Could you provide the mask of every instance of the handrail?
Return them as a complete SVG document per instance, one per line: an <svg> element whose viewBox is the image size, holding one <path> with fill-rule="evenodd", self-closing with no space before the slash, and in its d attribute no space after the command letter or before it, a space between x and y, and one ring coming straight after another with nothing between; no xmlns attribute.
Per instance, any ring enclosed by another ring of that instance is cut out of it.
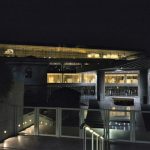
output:
<svg viewBox="0 0 150 150"><path fill-rule="evenodd" d="M87 148L87 134L85 133L89 132L90 133L92 138L91 139L91 150L94 150L94 136L96 136L96 150L104 150L104 140L103 136L98 133L85 123L84 123L82 124L81 124L80 128L84 130L84 137L83 146L83 150L86 150Z"/></svg>

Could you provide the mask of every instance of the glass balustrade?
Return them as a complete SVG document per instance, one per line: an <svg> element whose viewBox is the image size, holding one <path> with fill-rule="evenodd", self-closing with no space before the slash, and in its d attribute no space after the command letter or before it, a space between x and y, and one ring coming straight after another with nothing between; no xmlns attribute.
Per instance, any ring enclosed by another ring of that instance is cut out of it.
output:
<svg viewBox="0 0 150 150"><path fill-rule="evenodd" d="M113 107L110 109L81 109L67 108L63 108L31 107L25 107L22 112L23 112L23 118L16 118L16 124L13 126L5 125L9 120L0 121L1 134L0 139L6 138L12 134L12 128L16 127L18 134L27 135L48 135L62 137L74 137L83 138L83 131L80 124L85 123L93 130L97 133L101 135L106 139L114 141L123 140L123 141L140 142L150 142L150 122L149 124L150 116L150 110L148 106L142 106L141 109L135 110L134 106L129 108L127 107L121 108ZM90 133L86 133L87 142L89 141L88 145L91 145L90 140L92 138ZM18 110L15 107L13 111L14 112ZM94 144L97 139L94 139Z"/></svg>
<svg viewBox="0 0 150 150"><path fill-rule="evenodd" d="M20 128L24 131L19 132L22 134L25 135L34 135L35 133L35 108L28 107L30 108L24 108L23 111L23 119L22 123L20 123L18 124L18 128Z"/></svg>
<svg viewBox="0 0 150 150"><path fill-rule="evenodd" d="M79 136L80 124L80 110L68 109L62 109L61 114L61 136L74 136L79 137L80 135Z"/></svg>
<svg viewBox="0 0 150 150"><path fill-rule="evenodd" d="M135 140L138 141L143 141L150 142L150 109L148 110L140 111L136 111L135 114L136 118L135 123Z"/></svg>
<svg viewBox="0 0 150 150"><path fill-rule="evenodd" d="M40 107L39 112L39 119L38 117L39 123L38 122L39 127L38 125L39 130L39 134L55 135L56 135L56 109L50 108L52 109L48 108L48 109L43 108L41 109Z"/></svg>

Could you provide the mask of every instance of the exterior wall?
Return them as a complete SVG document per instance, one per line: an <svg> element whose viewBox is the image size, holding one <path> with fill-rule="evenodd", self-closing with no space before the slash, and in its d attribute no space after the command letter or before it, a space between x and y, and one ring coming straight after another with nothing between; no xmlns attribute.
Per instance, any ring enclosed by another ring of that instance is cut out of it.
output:
<svg viewBox="0 0 150 150"><path fill-rule="evenodd" d="M25 101L24 102L25 105L31 105L31 103L35 106L39 106L36 104L40 103L38 104L44 103L45 100L46 102L46 95L47 89L46 91L47 79L47 67L46 65L34 64L31 64L27 65L23 65L23 69L25 78L24 79L24 95L25 93L24 97ZM32 72L32 74L31 78L27 78L26 75L26 69L29 68L30 68Z"/></svg>
<svg viewBox="0 0 150 150"><path fill-rule="evenodd" d="M21 124L22 120L23 112L23 101L24 89L24 85L23 74L21 66L13 66L12 71L13 69L13 77L14 77L12 89L9 94L7 98L3 99L3 100L0 104L0 119L1 117L0 126L0 140L2 140L8 137L16 134L18 129L18 124Z"/></svg>

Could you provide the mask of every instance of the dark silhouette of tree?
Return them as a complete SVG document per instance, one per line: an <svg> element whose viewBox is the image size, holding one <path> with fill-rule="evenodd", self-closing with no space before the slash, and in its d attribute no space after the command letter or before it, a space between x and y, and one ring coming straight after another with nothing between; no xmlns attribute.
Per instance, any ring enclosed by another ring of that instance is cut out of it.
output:
<svg viewBox="0 0 150 150"><path fill-rule="evenodd" d="M0 98L2 98L7 97L9 92L10 92L13 82L13 77L11 69L5 62L1 61L0 62Z"/></svg>

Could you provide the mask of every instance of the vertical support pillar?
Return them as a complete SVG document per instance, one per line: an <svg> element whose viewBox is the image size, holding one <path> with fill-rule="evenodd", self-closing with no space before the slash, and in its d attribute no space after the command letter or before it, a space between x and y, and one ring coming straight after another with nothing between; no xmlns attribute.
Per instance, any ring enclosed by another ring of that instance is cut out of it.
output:
<svg viewBox="0 0 150 150"><path fill-rule="evenodd" d="M104 137L107 142L109 139L109 110L104 110L104 115L105 113L104 118L105 118L104 123L105 124L104 129Z"/></svg>
<svg viewBox="0 0 150 150"><path fill-rule="evenodd" d="M56 135L57 137L61 137L61 133L63 133L61 131L62 127L61 129L62 125L62 109L61 108L57 108L56 113Z"/></svg>
<svg viewBox="0 0 150 150"><path fill-rule="evenodd" d="M133 109L130 113L130 140L131 142L135 142L135 135L136 137L135 132L135 112Z"/></svg>
<svg viewBox="0 0 150 150"><path fill-rule="evenodd" d="M139 81L140 81L139 85L139 89L140 103L143 104L150 104L150 97L149 94L150 96L149 92L150 92L148 89L148 83L150 83L150 79L148 79L149 74L148 73L147 69L143 70L140 70L140 77Z"/></svg>
<svg viewBox="0 0 150 150"><path fill-rule="evenodd" d="M103 101L104 99L105 90L104 89L104 71L97 71L97 98L99 101Z"/></svg>

